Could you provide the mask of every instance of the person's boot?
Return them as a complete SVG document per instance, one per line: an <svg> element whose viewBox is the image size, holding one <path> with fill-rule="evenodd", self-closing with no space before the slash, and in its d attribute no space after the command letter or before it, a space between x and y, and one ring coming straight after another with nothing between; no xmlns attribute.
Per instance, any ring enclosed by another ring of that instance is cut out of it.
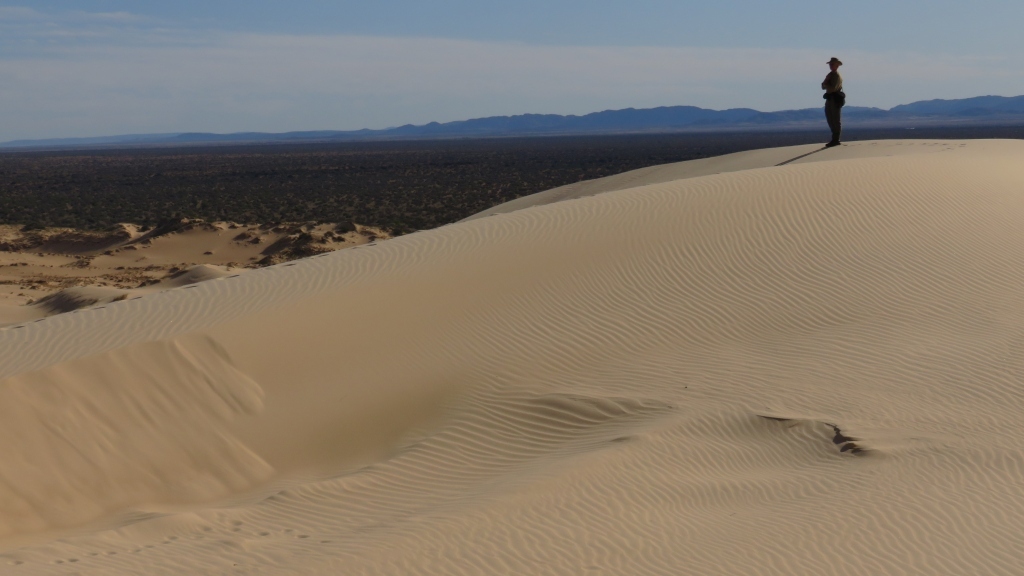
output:
<svg viewBox="0 0 1024 576"><path fill-rule="evenodd" d="M832 147L839 146L841 143L837 140L832 140L825 145L826 148L830 148Z"/></svg>

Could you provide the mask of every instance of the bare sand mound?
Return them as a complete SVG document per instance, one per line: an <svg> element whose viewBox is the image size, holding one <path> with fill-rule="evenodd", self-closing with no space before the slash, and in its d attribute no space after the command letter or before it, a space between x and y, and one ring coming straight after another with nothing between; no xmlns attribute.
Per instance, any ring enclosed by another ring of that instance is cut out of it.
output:
<svg viewBox="0 0 1024 576"><path fill-rule="evenodd" d="M160 284L165 287L179 287L215 279L227 277L233 274L233 270L223 267L208 265L195 265L171 274L163 281Z"/></svg>
<svg viewBox="0 0 1024 576"><path fill-rule="evenodd" d="M1024 454L1014 433L1024 422L1024 266L1024 141L971 141L888 157L843 148L826 160L669 181L516 211L54 317L0 331L0 521L2 573L35 574L1015 574L1024 563Z"/></svg>
<svg viewBox="0 0 1024 576"><path fill-rule="evenodd" d="M0 330L6 326L107 301L89 296L117 291L121 295L138 295L242 272L242 268L255 268L363 244L388 237L388 232L376 228L345 223L341 224L296 223L243 225L227 222L207 222L183 219L167 222L152 229L124 223L104 232L92 232L63 228L28 230L20 226L0 225Z"/></svg>
<svg viewBox="0 0 1024 576"><path fill-rule="evenodd" d="M106 304L128 298L129 292L112 288L88 287L71 287L46 296L37 301L33 306L40 309L46 314L56 314L68 312L100 304Z"/></svg>

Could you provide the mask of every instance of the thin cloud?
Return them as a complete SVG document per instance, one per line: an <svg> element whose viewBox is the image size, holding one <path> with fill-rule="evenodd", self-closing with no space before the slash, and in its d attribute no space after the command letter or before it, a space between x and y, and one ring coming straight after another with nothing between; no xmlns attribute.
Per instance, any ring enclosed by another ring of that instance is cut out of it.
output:
<svg viewBox="0 0 1024 576"><path fill-rule="evenodd" d="M90 21L134 24L152 21L152 19L147 17L122 11L116 12L88 12L77 11L69 13L70 18Z"/></svg>
<svg viewBox="0 0 1024 576"><path fill-rule="evenodd" d="M156 32L167 34L167 28L161 28L161 23L151 18L127 12L104 12L68 11L56 13L47 13L27 7L0 7L0 58L35 52L37 56L57 47L75 48L81 45L95 45L101 43L111 46L146 43L152 43L154 39L150 37ZM179 30L174 36L183 35Z"/></svg>
<svg viewBox="0 0 1024 576"><path fill-rule="evenodd" d="M10 6L4 7L0 6L0 21L36 20L45 18L44 14L28 7Z"/></svg>
<svg viewBox="0 0 1024 576"><path fill-rule="evenodd" d="M69 26L86 25L93 23L116 24L136 24L150 22L155 22L152 18L124 11L108 12L68 11L57 13L48 13L24 6L7 6L0 8L0 21L43 22L50 26L61 25Z"/></svg>

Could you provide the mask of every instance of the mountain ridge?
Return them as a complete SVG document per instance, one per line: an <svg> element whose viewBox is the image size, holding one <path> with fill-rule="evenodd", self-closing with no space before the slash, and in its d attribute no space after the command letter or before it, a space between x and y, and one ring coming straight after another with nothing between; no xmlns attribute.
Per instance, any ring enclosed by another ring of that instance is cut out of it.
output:
<svg viewBox="0 0 1024 576"><path fill-rule="evenodd" d="M244 132L223 134L198 132L117 135L104 137L24 139L0 143L0 149L101 147L114 146L164 146L188 144L203 145L241 143L337 142L408 139L537 136L736 130L791 129L812 128L825 123L820 107L764 112L749 108L717 110L682 105L641 109L631 108L594 112L582 115L530 114L485 117L441 123L411 124L383 129L297 131L280 133ZM888 110L880 108L849 106L844 109L844 121L848 127L902 127L991 124L1024 124L1024 97L981 96L952 100L935 99L896 106Z"/></svg>

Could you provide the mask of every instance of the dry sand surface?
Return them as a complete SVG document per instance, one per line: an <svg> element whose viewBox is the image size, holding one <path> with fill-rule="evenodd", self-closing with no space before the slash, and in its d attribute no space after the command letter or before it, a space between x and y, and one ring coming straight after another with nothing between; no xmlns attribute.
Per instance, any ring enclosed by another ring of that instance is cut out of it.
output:
<svg viewBox="0 0 1024 576"><path fill-rule="evenodd" d="M141 229L137 225L123 224L107 232L87 232L68 229L24 230L18 226L0 225L0 327L215 278L227 276L292 259L364 244L377 239L386 239L388 234L376 228L349 224L308 224L243 225L232 223L182 220L151 229Z"/></svg>
<svg viewBox="0 0 1024 576"><path fill-rule="evenodd" d="M580 198L536 206L0 329L0 574L1020 574L1024 565L1024 282L1024 141L856 142L776 167L815 148L770 150L659 168L580 185Z"/></svg>

